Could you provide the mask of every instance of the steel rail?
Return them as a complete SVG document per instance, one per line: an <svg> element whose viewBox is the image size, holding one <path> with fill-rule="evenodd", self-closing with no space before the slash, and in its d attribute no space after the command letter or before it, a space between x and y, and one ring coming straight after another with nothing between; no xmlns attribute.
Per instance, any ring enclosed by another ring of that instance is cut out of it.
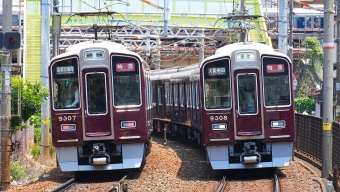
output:
<svg viewBox="0 0 340 192"><path fill-rule="evenodd" d="M215 191L218 192L223 192L225 188L226 182L226 177L224 176L217 190Z"/></svg>
<svg viewBox="0 0 340 192"><path fill-rule="evenodd" d="M280 185L279 180L276 173L274 173L273 180L273 191L276 192L280 192L281 190L280 189Z"/></svg>
<svg viewBox="0 0 340 192"><path fill-rule="evenodd" d="M121 191L121 187L123 192L127 192L128 190L128 182L126 181L125 180L127 176L126 174L123 178L122 178L117 182L110 187L107 191L108 192L119 192Z"/></svg>
<svg viewBox="0 0 340 192"><path fill-rule="evenodd" d="M60 192L67 189L73 185L75 184L75 178L73 178L69 180L63 184L56 188L50 191L53 192Z"/></svg>

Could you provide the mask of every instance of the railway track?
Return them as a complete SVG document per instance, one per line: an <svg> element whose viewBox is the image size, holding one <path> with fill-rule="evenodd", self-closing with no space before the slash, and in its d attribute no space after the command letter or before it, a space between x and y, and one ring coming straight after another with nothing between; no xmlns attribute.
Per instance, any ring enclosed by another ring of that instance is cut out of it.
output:
<svg viewBox="0 0 340 192"><path fill-rule="evenodd" d="M65 190L66 190L72 186L76 184L76 182L75 178L73 178L69 180L63 184L56 188L51 191L52 192L61 192Z"/></svg>
<svg viewBox="0 0 340 192"><path fill-rule="evenodd" d="M227 181L225 176L224 175L223 179L222 179L220 184L217 190L215 191L218 192L224 192L226 185Z"/></svg>
<svg viewBox="0 0 340 192"><path fill-rule="evenodd" d="M279 180L276 173L274 173L273 180L273 192L281 192L281 189Z"/></svg>
<svg viewBox="0 0 340 192"><path fill-rule="evenodd" d="M128 192L128 181L126 179L127 175L126 174L123 178L114 184L113 185L113 186L108 189L107 192Z"/></svg>

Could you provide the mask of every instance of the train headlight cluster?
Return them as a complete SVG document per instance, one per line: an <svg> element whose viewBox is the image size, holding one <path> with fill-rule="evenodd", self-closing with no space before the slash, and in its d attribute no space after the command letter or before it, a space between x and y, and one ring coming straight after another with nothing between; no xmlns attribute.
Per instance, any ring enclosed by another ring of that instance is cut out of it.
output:
<svg viewBox="0 0 340 192"><path fill-rule="evenodd" d="M282 128L286 127L286 125L285 120L280 120L278 121L271 121L271 128Z"/></svg>
<svg viewBox="0 0 340 192"><path fill-rule="evenodd" d="M227 124L225 123L220 123L218 124L212 124L212 129L215 130L227 130Z"/></svg>
<svg viewBox="0 0 340 192"><path fill-rule="evenodd" d="M121 124L121 128L135 128L136 126L136 121L122 121Z"/></svg>
<svg viewBox="0 0 340 192"><path fill-rule="evenodd" d="M235 55L235 60L238 61L252 61L256 59L256 57L255 52L237 52Z"/></svg>
<svg viewBox="0 0 340 192"><path fill-rule="evenodd" d="M76 125L74 124L62 124L61 127L61 131L75 131L76 129Z"/></svg>

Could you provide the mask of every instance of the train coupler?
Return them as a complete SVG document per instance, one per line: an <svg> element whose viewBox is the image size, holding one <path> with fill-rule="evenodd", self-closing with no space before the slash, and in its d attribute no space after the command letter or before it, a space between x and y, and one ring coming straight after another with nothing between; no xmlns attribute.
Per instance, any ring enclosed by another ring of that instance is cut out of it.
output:
<svg viewBox="0 0 340 192"><path fill-rule="evenodd" d="M257 150L256 143L254 142L245 142L244 145L243 152L240 157L240 160L242 164L256 164L260 162L261 160L261 156L258 152Z"/></svg>
<svg viewBox="0 0 340 192"><path fill-rule="evenodd" d="M94 143L93 145L91 157L90 155L89 159L89 163L92 165L106 165L110 163L110 157L107 153L106 151L105 144L103 143Z"/></svg>

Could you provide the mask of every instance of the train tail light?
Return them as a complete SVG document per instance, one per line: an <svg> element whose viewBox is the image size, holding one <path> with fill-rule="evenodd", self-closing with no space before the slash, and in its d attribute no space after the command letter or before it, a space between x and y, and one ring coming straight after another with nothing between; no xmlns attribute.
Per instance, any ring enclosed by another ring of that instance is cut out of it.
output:
<svg viewBox="0 0 340 192"><path fill-rule="evenodd" d="M212 124L212 129L215 130L227 130L227 124L225 123L221 123L219 124Z"/></svg>
<svg viewBox="0 0 340 192"><path fill-rule="evenodd" d="M135 128L136 126L136 121L122 121L121 124L121 128Z"/></svg>
<svg viewBox="0 0 340 192"><path fill-rule="evenodd" d="M62 124L61 127L61 131L75 131L76 129L76 125L74 124Z"/></svg>
<svg viewBox="0 0 340 192"><path fill-rule="evenodd" d="M271 128L285 128L286 126L285 120L280 120L276 121L271 121Z"/></svg>

